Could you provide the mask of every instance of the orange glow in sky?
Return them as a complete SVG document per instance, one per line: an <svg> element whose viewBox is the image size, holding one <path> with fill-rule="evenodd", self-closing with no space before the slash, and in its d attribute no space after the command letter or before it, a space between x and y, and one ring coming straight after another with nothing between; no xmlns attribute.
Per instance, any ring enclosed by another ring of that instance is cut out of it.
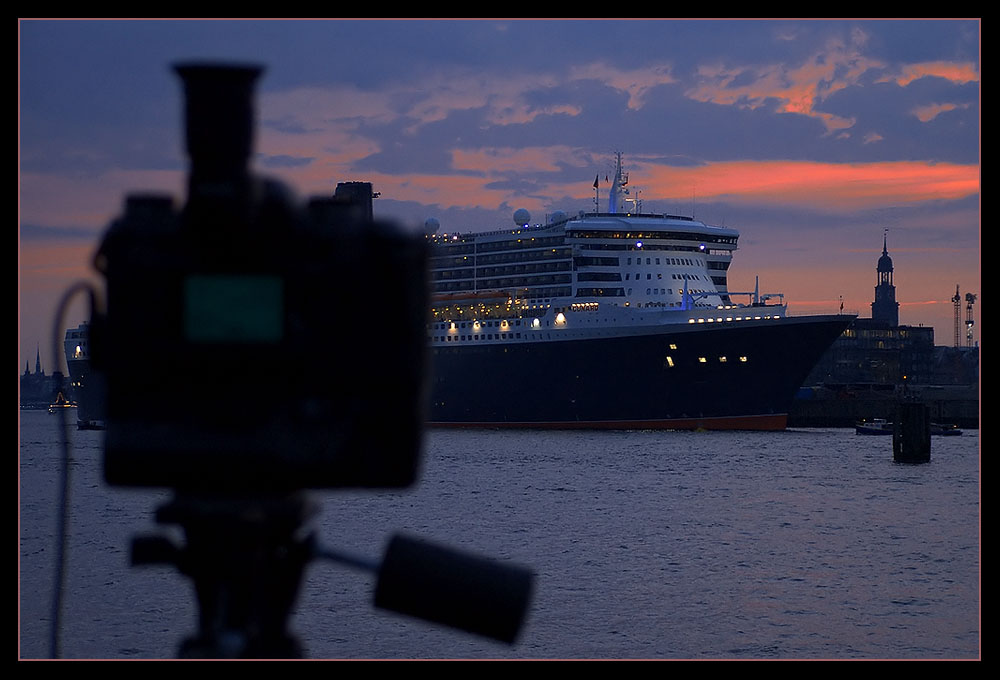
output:
<svg viewBox="0 0 1000 680"><path fill-rule="evenodd" d="M774 202L819 205L828 208L853 209L889 203L904 203L940 199L956 199L975 194L979 189L979 167L943 163L893 162L841 164L791 161L735 161L708 164L697 168L672 168L660 165L642 165L643 183L650 187L648 195L685 197L696 187L699 198L727 198L750 202Z"/></svg>
<svg viewBox="0 0 1000 680"><path fill-rule="evenodd" d="M179 90L167 58L181 46L235 62L251 56L265 67L257 89L253 174L283 181L299 199L332 194L339 181L369 181L381 196L374 209L379 217L419 223L434 216L446 232L508 228L514 209L526 208L537 223L554 211L605 210L613 155L622 150L631 192L647 211L683 214L741 231L740 253L731 270L734 287L751 288L758 270L800 310L831 311L840 305L868 315L884 227L890 228L889 250L896 263L902 321L949 327L955 283L975 293L980 284L980 48L978 21L551 21L107 22L22 21L19 46L19 293L22 355L34 358L36 339L48 335L52 302L75 279L91 277L91 252L130 192L163 192L184 204L187 173Z"/></svg>

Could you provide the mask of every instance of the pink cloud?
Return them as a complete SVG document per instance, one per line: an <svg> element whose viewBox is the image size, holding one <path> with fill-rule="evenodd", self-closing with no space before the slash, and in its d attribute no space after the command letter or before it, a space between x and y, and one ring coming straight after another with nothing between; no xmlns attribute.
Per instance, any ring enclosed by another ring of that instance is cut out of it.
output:
<svg viewBox="0 0 1000 680"><path fill-rule="evenodd" d="M881 62L863 56L859 48L865 41L864 33L854 32L849 43L830 41L799 67L789 67L779 64L736 66L705 66L698 70L702 83L688 91L688 97L700 101L751 108L762 106L768 101L777 101L779 111L804 115L822 120L830 132L852 126L854 121L816 110L816 105L829 95L853 84L869 69L882 66ZM741 85L735 84L744 80L749 81Z"/></svg>
<svg viewBox="0 0 1000 680"><path fill-rule="evenodd" d="M928 122L932 120L942 113L960 108L968 108L968 104L957 105L950 103L939 104L933 103L922 106L916 107L912 112L915 117L922 122Z"/></svg>
<svg viewBox="0 0 1000 680"><path fill-rule="evenodd" d="M930 200L957 199L979 192L979 167L944 163L892 162L853 164L789 161L738 161L714 163L694 168L678 168L644 163L634 176L641 177L648 196L683 198L695 186L699 196L735 199L741 201L791 203L850 209L896 203L913 203Z"/></svg>
<svg viewBox="0 0 1000 680"><path fill-rule="evenodd" d="M898 84L904 87L919 78L930 76L945 78L956 84L963 84L969 82L979 82L979 76L972 63L959 62L936 61L909 65L903 67L900 74L892 79Z"/></svg>

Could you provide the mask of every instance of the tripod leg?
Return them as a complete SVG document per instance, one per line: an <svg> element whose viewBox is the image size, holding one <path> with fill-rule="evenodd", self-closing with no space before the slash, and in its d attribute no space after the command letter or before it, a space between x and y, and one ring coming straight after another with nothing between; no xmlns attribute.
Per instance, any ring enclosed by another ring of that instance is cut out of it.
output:
<svg viewBox="0 0 1000 680"><path fill-rule="evenodd" d="M183 642L179 654L181 658L301 658L303 654L300 644L286 629L297 597L305 564L312 556L311 537L302 538L306 506L300 499L281 499L277 501L184 498L162 508L158 515L159 521L180 524L185 531L187 542L178 559L179 570L193 580L199 608L199 633Z"/></svg>

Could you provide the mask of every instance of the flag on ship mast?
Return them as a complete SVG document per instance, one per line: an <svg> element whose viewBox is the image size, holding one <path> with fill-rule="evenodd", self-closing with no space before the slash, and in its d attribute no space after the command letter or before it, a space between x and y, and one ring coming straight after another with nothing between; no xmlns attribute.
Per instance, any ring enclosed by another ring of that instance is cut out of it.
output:
<svg viewBox="0 0 1000 680"><path fill-rule="evenodd" d="M599 184L599 175L596 175L595 177L595 181L593 185L594 189L598 188Z"/></svg>

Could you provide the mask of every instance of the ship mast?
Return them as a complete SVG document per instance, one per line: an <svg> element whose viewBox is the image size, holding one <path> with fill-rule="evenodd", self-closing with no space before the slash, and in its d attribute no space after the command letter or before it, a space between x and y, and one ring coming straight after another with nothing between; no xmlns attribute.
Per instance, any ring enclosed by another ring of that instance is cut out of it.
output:
<svg viewBox="0 0 1000 680"><path fill-rule="evenodd" d="M622 173L622 152L616 152L616 166L614 179L609 194L608 213L615 214L622 210L623 202L623 195L629 193L625 187L628 183L628 175Z"/></svg>

